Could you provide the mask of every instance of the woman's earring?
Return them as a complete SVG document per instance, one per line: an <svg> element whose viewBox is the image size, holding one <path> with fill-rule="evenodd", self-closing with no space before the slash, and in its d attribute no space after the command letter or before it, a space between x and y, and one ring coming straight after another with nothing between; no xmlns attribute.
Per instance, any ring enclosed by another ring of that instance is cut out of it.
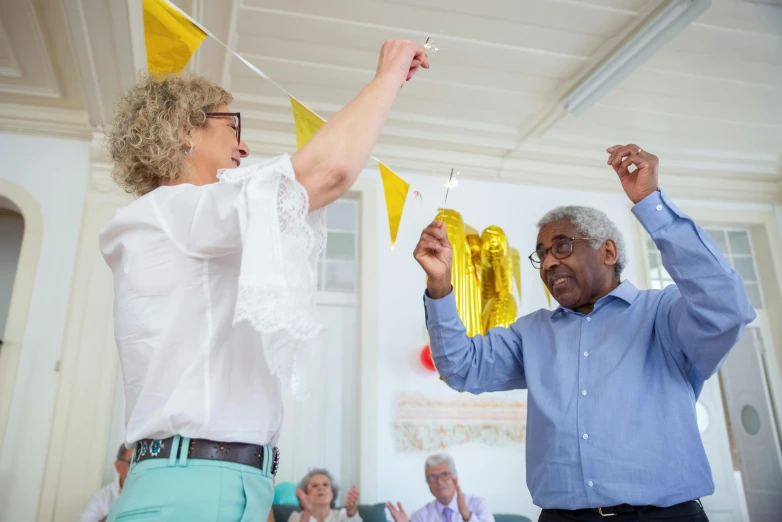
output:
<svg viewBox="0 0 782 522"><path fill-rule="evenodd" d="M189 149L185 152L185 155L188 155L192 153L193 152L194 146L192 142L191 141Z"/></svg>

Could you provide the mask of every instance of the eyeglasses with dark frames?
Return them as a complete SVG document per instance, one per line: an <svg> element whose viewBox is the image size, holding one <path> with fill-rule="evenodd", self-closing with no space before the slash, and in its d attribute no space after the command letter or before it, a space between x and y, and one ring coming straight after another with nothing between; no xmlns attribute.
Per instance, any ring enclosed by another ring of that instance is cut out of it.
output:
<svg viewBox="0 0 782 522"><path fill-rule="evenodd" d="M427 483L435 483L438 481L447 481L452 477L452 473L450 471L446 471L436 474L431 474L426 476Z"/></svg>
<svg viewBox="0 0 782 522"><path fill-rule="evenodd" d="M561 260L571 256L573 249L573 241L584 240L593 240L598 238L585 237L581 238L566 237L556 239L552 244L552 246L546 249L539 249L532 253L529 258L534 268L539 270L548 254L550 252L556 259Z"/></svg>
<svg viewBox="0 0 782 522"><path fill-rule="evenodd" d="M206 115L208 117L220 117L224 118L229 117L234 117L234 124L230 126L234 129L238 144L242 143L241 142L241 116L239 112L207 112Z"/></svg>

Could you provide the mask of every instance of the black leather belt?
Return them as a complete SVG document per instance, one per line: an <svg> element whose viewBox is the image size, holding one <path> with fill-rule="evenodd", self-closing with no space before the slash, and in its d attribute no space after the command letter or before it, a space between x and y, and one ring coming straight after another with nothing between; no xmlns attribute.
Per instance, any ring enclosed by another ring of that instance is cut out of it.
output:
<svg viewBox="0 0 782 522"><path fill-rule="evenodd" d="M251 444L231 442L226 443L202 439L189 439L189 445L187 449L187 459L193 459L216 460L241 464L250 466L263 470L268 469L272 476L276 475L279 463L280 453L277 447L268 447ZM186 439L173 437L165 439L143 439L137 442L134 452L133 461L138 462L154 459L158 460L170 458L172 450L179 459L182 443ZM176 447L173 446L176 439ZM271 462L267 461L271 457Z"/></svg>
<svg viewBox="0 0 782 522"><path fill-rule="evenodd" d="M570 510L550 509L552 511L579 516L591 515L595 516L608 517L632 513L645 512L664 512L668 515L673 516L683 515L681 516L691 515L699 513L703 510L702 505L698 499L667 507L649 506L635 506L627 504L623 504L609 507L597 508L587 508L575 510Z"/></svg>

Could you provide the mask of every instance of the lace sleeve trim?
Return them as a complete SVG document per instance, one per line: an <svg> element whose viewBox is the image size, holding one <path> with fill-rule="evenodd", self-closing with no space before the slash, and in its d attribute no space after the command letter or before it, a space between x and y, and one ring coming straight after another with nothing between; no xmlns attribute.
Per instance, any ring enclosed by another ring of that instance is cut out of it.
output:
<svg viewBox="0 0 782 522"><path fill-rule="evenodd" d="M233 320L234 324L245 319L260 333L266 359L272 373L279 376L283 384L289 386L295 397L304 397L306 393L306 365L312 348L323 327L318 318L315 303L315 294L317 290L317 261L325 246L326 235L323 210L309 214L309 201L306 189L296 181L290 159L287 155L259 165L223 171L219 176L220 182L238 184L242 187L235 204L240 223L243 249L238 286L238 294Z"/></svg>

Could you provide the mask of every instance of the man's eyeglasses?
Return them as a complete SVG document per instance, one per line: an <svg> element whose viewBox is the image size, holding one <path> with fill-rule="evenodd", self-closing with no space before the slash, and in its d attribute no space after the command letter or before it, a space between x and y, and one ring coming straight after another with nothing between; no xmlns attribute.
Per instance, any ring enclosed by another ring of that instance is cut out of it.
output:
<svg viewBox="0 0 782 522"><path fill-rule="evenodd" d="M546 249L538 249L529 256L530 261L535 269L540 269L549 252L558 260L564 259L570 256L573 250L573 241L582 240L593 240L598 238L583 237L585 238L560 238L555 240L552 244L552 246Z"/></svg>
<svg viewBox="0 0 782 522"><path fill-rule="evenodd" d="M208 117L217 117L226 118L231 117L234 119L234 123L230 126L234 129L238 145L241 141L241 117L239 112L207 112L206 115Z"/></svg>
<svg viewBox="0 0 782 522"><path fill-rule="evenodd" d="M435 483L439 480L446 481L451 478L452 474L448 471L437 474L431 474L426 476L427 483Z"/></svg>

